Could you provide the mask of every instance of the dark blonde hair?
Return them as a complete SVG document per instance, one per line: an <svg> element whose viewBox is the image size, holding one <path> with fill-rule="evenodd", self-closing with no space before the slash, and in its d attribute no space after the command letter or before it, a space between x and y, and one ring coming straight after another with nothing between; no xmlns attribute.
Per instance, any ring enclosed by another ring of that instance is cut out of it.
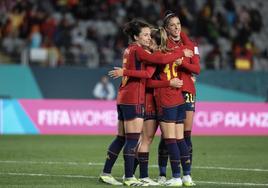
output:
<svg viewBox="0 0 268 188"><path fill-rule="evenodd" d="M162 27L158 27L160 28L152 29L152 31L151 35L152 39L154 39L157 45L162 52L168 52L172 50L167 47L167 41L168 39L167 34L164 28Z"/></svg>

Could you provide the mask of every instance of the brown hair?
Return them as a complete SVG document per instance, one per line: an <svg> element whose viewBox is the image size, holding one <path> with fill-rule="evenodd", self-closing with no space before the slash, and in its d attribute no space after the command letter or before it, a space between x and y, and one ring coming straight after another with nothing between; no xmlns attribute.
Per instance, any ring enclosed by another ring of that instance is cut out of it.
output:
<svg viewBox="0 0 268 188"><path fill-rule="evenodd" d="M163 20L163 26L165 29L168 25L171 19L172 18L177 17L178 19L178 16L174 13L171 11L169 10L165 12L165 16Z"/></svg>
<svg viewBox="0 0 268 188"><path fill-rule="evenodd" d="M125 34L129 36L129 38L133 41L135 41L134 36L138 36L140 33L142 28L147 27L151 28L151 25L144 21L139 19L134 19L130 21L131 22L126 23L123 30Z"/></svg>

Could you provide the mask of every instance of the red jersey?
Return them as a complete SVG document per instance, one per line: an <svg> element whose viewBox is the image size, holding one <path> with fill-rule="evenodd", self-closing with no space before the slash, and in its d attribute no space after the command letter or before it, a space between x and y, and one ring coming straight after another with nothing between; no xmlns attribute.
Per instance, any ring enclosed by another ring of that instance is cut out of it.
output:
<svg viewBox="0 0 268 188"><path fill-rule="evenodd" d="M178 50L173 53L166 54L160 53L155 53L151 54L147 52L140 46L134 43L125 50L123 57L123 63L124 75L118 92L117 101L118 104L144 104L145 100L145 88L146 78L138 77L140 78L128 76L126 75L127 71L131 75L131 71L140 70L145 70L145 66L144 63L151 63L166 64L172 62L181 57L182 57L183 53Z"/></svg>
<svg viewBox="0 0 268 188"><path fill-rule="evenodd" d="M155 72L156 67L154 66L148 66L147 64L146 69L147 70L136 71L138 70L124 70L123 75L126 76L134 77L139 78L147 78L145 94L145 114L146 118L150 118L154 119L155 117L152 116L156 115L156 106L154 98L154 88L168 87L170 86L170 82L168 81L161 81L153 79L151 79L152 76Z"/></svg>
<svg viewBox="0 0 268 188"><path fill-rule="evenodd" d="M155 97L155 90L158 88L170 87L170 81L162 81L154 79L147 79L146 86L146 97L145 110L145 114L147 114L147 115L151 113L154 114L156 114L157 105L159 105L160 104L156 104L156 100L159 98Z"/></svg>
<svg viewBox="0 0 268 188"><path fill-rule="evenodd" d="M194 82L192 78L193 74L194 74L198 75L200 72L200 58L197 45L192 42L184 33L181 33L181 37L184 44L191 49L194 53L193 57L191 58L184 57L181 65L179 69L180 69L181 74L181 78L183 81L182 91L188 92L193 94L196 95L196 91Z"/></svg>
<svg viewBox="0 0 268 188"><path fill-rule="evenodd" d="M183 81L182 91L185 91L191 93L195 95L196 93L194 82L192 79L193 74L199 74L200 72L200 66L199 61L200 59L197 46L189 39L185 33L181 32L181 38L182 40L178 42L176 42L170 39L168 41L168 47L172 49L179 47L180 47L183 45L184 45L189 49L193 50L194 54L194 55L192 58L184 57L183 58L182 64L178 67L179 75L178 73L178 78L182 79Z"/></svg>
<svg viewBox="0 0 268 188"><path fill-rule="evenodd" d="M180 88L175 88L168 86L169 87L156 88L155 91L155 95L157 104L163 107L170 107L180 105L184 103L184 100ZM174 78L178 77L178 68L176 63L175 62L171 62L165 65L159 65L158 68L158 73L157 78L162 81L168 81Z"/></svg>

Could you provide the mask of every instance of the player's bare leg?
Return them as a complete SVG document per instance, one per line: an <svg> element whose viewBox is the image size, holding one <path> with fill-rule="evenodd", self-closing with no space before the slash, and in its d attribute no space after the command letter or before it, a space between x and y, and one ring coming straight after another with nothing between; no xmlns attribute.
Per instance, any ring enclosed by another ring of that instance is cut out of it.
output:
<svg viewBox="0 0 268 188"><path fill-rule="evenodd" d="M140 143L138 151L141 152L149 152L150 146L152 142L155 135L155 133L157 129L158 125L157 125L155 120L146 120L148 121L144 121L144 123L143 130L142 130Z"/></svg>
<svg viewBox="0 0 268 188"><path fill-rule="evenodd" d="M158 126L157 125L155 120L146 120L145 122L144 120L143 128L140 139L140 142L138 150L138 157L140 165L140 178L139 180L146 183L150 186L155 186L159 185L158 183L149 178L148 171L149 152L150 146L152 142L156 131Z"/></svg>

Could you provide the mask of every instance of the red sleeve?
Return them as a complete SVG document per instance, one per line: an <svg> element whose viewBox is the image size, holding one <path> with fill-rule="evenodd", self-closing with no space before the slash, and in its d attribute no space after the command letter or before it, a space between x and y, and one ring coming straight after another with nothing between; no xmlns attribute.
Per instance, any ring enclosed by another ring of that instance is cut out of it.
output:
<svg viewBox="0 0 268 188"><path fill-rule="evenodd" d="M200 62L200 57L198 55L194 55L190 60L190 62L186 61L183 61L181 65L182 67L195 74L199 74L200 72L200 65L199 60Z"/></svg>
<svg viewBox="0 0 268 188"><path fill-rule="evenodd" d="M169 87L170 85L170 81L163 81L159 80L147 79L146 87L152 88L156 88Z"/></svg>
<svg viewBox="0 0 268 188"><path fill-rule="evenodd" d="M127 76L139 78L151 78L155 71L155 67L153 66L148 66L147 65L146 70L130 70L124 69L123 72L123 76Z"/></svg>
<svg viewBox="0 0 268 188"><path fill-rule="evenodd" d="M137 49L136 47L136 52L139 59L139 60L144 62L145 63L163 64L167 64L172 62L180 58L184 55L182 50L180 49L175 50L173 53L166 53L166 54L159 52L155 52L151 54L145 51L143 48L139 47Z"/></svg>

